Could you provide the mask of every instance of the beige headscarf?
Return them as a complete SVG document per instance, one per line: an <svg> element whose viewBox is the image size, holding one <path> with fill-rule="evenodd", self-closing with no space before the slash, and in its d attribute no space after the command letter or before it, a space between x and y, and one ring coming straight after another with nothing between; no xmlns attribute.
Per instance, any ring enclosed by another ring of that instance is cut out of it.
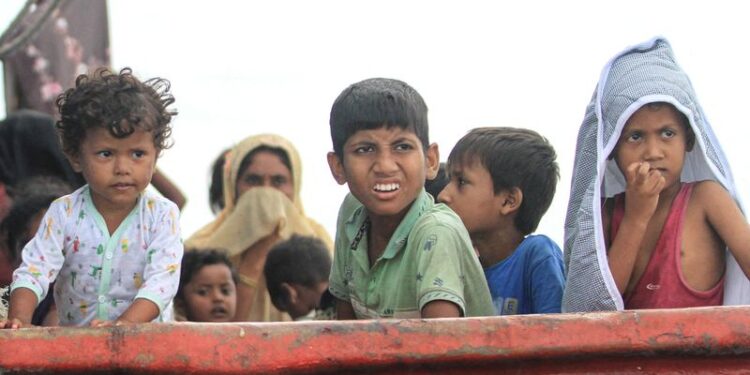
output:
<svg viewBox="0 0 750 375"><path fill-rule="evenodd" d="M295 234L311 236L321 239L332 250L332 242L329 235L321 225L305 216L300 196L301 178L301 162L298 152L290 142L284 138L274 134L264 134L247 138L235 146L228 155L224 171L223 185L225 207L213 222L209 223L194 234L185 242L185 248L212 248L225 249L236 264L244 251L259 240L276 232L284 240ZM242 161L247 155L260 146L265 146L282 149L289 157L294 190L294 202L290 201L288 197L276 189L264 187L253 188L243 193L239 199L235 199L237 179ZM247 321L290 321L289 316L276 310L271 303L264 279L260 279L258 284L255 298Z"/></svg>

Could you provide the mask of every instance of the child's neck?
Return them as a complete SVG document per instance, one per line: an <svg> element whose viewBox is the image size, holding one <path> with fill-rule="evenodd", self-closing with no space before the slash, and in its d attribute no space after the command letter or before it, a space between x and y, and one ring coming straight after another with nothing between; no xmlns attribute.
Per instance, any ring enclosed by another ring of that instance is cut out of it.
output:
<svg viewBox="0 0 750 375"><path fill-rule="evenodd" d="M512 255L515 250L523 240L524 236L518 231L511 222L500 229L481 234L472 234L472 242L478 253L480 262L483 268L488 268L498 263Z"/></svg>
<svg viewBox="0 0 750 375"><path fill-rule="evenodd" d="M394 218L374 217L371 216L369 229L367 234L368 244L368 256L371 267L375 262L384 252L390 240L403 219L403 215L398 221Z"/></svg>
<svg viewBox="0 0 750 375"><path fill-rule="evenodd" d="M666 209L668 210L671 206L672 202L676 196L679 192L682 186L682 182L678 182L662 190L659 195L659 199L657 205L657 210L662 209Z"/></svg>
<svg viewBox="0 0 750 375"><path fill-rule="evenodd" d="M109 235L113 234L133 209L137 203L137 199L132 206L128 207L101 207L94 202L94 206L102 217L108 229Z"/></svg>

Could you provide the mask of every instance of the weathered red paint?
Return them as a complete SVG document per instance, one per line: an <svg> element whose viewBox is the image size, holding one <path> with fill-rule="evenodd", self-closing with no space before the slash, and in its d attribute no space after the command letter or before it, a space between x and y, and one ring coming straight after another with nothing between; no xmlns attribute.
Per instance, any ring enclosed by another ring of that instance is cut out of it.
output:
<svg viewBox="0 0 750 375"><path fill-rule="evenodd" d="M567 314L462 319L284 323L203 324L186 323L154 324L107 328L39 328L0 331L0 371L32 371L77 373L97 371L111 371L147 373L210 373L214 374L359 372L429 374L438 373L496 373L502 370L515 373L653 373L677 371L690 374L743 373L750 371L750 307L721 307L695 309L635 311L607 313Z"/></svg>

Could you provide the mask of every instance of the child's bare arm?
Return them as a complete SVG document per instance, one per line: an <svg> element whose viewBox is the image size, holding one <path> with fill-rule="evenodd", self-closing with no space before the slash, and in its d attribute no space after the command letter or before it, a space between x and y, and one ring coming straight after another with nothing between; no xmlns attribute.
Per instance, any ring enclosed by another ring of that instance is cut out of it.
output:
<svg viewBox="0 0 750 375"><path fill-rule="evenodd" d="M704 207L709 225L714 229L735 258L746 276L750 279L750 227L746 219L735 202L726 190L718 183L711 181L707 181L700 184L699 188L695 192L695 199L700 199L702 208Z"/></svg>
<svg viewBox="0 0 750 375"><path fill-rule="evenodd" d="M352 320L357 319L352 306L350 302L338 299L336 299L336 307L335 305L336 313L336 319L341 320Z"/></svg>
<svg viewBox="0 0 750 375"><path fill-rule="evenodd" d="M14 329L18 328L31 327L31 319L38 302L36 294L32 290L25 288L18 288L11 293L8 317L7 321L0 321L0 328L10 328Z"/></svg>
<svg viewBox="0 0 750 375"><path fill-rule="evenodd" d="M159 307L153 302L147 299L141 298L137 298L115 321L104 321L96 319L92 320L90 325L93 327L104 327L116 325L144 323L151 322L159 316Z"/></svg>
<svg viewBox="0 0 750 375"><path fill-rule="evenodd" d="M421 311L421 318L442 318L461 317L461 311L458 305L452 302L443 300L434 300L424 305Z"/></svg>
<svg viewBox="0 0 750 375"><path fill-rule="evenodd" d="M608 249L608 263L614 280L620 293L624 293L629 283L641 243L646 231L648 224L656 209L659 199L659 195L665 184L665 179L658 170L649 171L650 167L648 162L630 164L626 171L627 185L625 195L625 212L616 236L612 240ZM609 231L609 228L604 228L604 231Z"/></svg>

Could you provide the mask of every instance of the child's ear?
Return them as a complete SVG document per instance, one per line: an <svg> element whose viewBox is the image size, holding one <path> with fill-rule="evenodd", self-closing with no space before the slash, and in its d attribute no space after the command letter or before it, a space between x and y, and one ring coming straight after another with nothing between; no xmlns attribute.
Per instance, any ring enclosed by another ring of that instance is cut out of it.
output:
<svg viewBox="0 0 750 375"><path fill-rule="evenodd" d="M695 135L693 131L691 130L688 135L686 142L686 152L690 152L693 150L695 143Z"/></svg>
<svg viewBox="0 0 750 375"><path fill-rule="evenodd" d="M297 303L298 297L299 299L298 294L296 288L289 284L290 283L282 282L281 285L280 285L286 296L286 304L287 306L291 304Z"/></svg>
<svg viewBox="0 0 750 375"><path fill-rule="evenodd" d="M425 154L426 158L426 179L431 180L437 176L439 169L440 164L439 159L439 151L437 143L433 143L428 146Z"/></svg>
<svg viewBox="0 0 750 375"><path fill-rule="evenodd" d="M347 182L346 180L346 176L344 172L343 164L341 158L334 152L328 152L327 157L328 163L333 177L340 186Z"/></svg>
<svg viewBox="0 0 750 375"><path fill-rule="evenodd" d="M78 156L71 155L69 154L65 154L65 155L75 172L81 173L82 172L82 168Z"/></svg>
<svg viewBox="0 0 750 375"><path fill-rule="evenodd" d="M500 210L503 215L507 215L515 212L519 210L523 200L523 194L519 187L515 187L513 188L504 190L500 192L501 196L501 205Z"/></svg>

